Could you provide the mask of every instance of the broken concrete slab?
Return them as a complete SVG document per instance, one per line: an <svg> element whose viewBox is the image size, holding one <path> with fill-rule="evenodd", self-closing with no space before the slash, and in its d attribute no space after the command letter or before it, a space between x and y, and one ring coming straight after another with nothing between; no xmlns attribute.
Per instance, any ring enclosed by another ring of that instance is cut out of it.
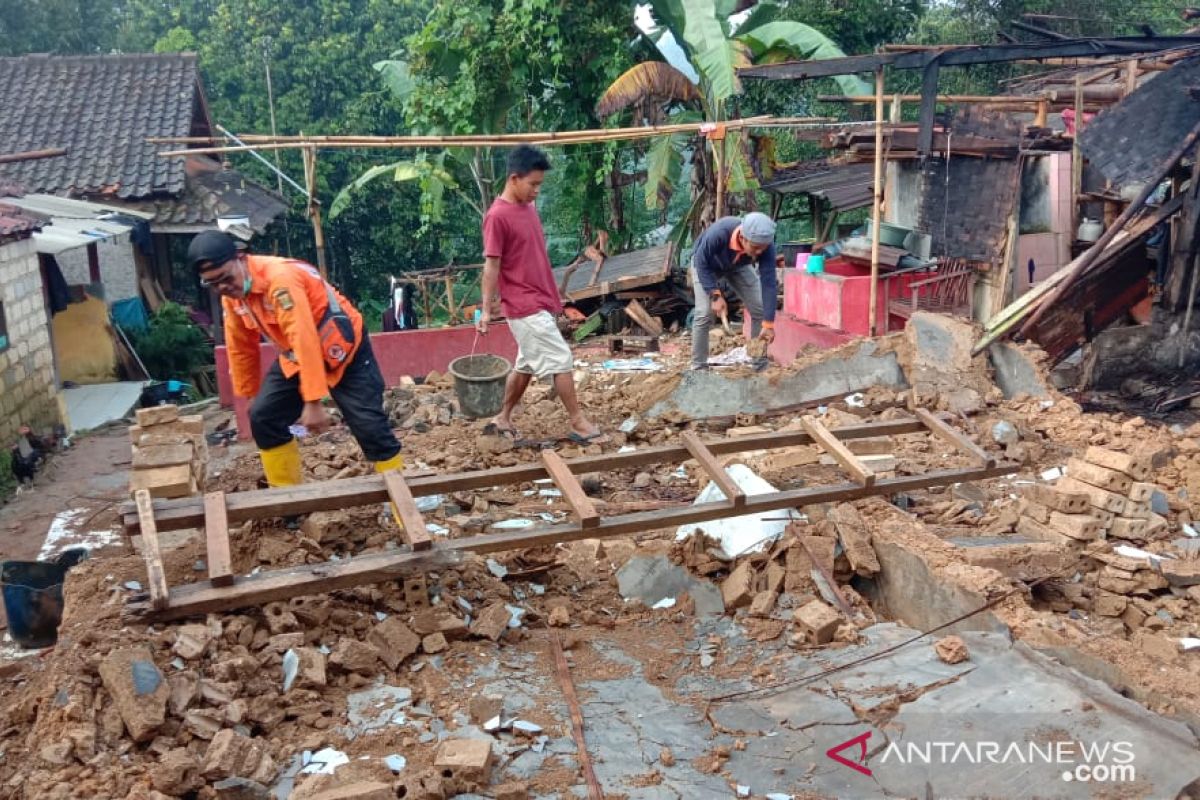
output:
<svg viewBox="0 0 1200 800"><path fill-rule="evenodd" d="M693 418L729 416L741 413L760 414L806 402L850 393L874 386L884 386L899 390L909 388L894 351L885 352L879 343L867 340L849 348L843 348L822 361L781 374L744 377L727 376L718 371L704 370L686 372L672 394L654 405L646 414L651 418L679 412Z"/></svg>
<svg viewBox="0 0 1200 800"><path fill-rule="evenodd" d="M996 384L1004 394L1005 399L1012 399L1022 393L1031 397L1042 398L1049 396L1049 390L1030 354L1020 347L1004 342L999 342L989 346L988 355L994 369L994 376Z"/></svg>
<svg viewBox="0 0 1200 800"><path fill-rule="evenodd" d="M132 740L138 742L149 741L165 721L167 704L171 693L167 682L155 664L151 652L148 647L140 646L112 651L100 664L99 672L105 688L111 697Z"/></svg>
<svg viewBox="0 0 1200 800"><path fill-rule="evenodd" d="M403 723L405 719L405 710L411 705L412 693L411 688L386 685L380 685L363 691L350 694L347 699L349 725L341 730L348 739L353 739L358 735L385 728L389 725Z"/></svg>
<svg viewBox="0 0 1200 800"><path fill-rule="evenodd" d="M720 589L712 583L698 579L685 569L671 563L664 554L650 557L639 556L630 559L617 572L618 587L622 597L628 600L636 598L650 608L666 598L677 598L687 593L694 600L697 615L721 615L725 610Z"/></svg>

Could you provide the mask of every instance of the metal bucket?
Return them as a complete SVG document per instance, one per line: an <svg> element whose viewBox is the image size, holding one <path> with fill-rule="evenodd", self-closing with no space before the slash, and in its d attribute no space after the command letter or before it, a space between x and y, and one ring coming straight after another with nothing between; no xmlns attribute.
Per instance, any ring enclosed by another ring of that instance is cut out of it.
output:
<svg viewBox="0 0 1200 800"><path fill-rule="evenodd" d="M513 366L505 358L491 354L475 354L458 358L450 363L448 369L454 380L456 392L461 410L466 416L475 418L492 417L502 408L506 379Z"/></svg>

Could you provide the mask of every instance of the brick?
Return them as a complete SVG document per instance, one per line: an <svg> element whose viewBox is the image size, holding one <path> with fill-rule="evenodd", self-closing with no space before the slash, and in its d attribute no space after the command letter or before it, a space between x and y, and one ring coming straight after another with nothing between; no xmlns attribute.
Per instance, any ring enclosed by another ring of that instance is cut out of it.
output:
<svg viewBox="0 0 1200 800"><path fill-rule="evenodd" d="M803 446L788 451L771 453L765 456L758 461L759 470L763 472L778 472L819 463L820 454L815 448Z"/></svg>
<svg viewBox="0 0 1200 800"><path fill-rule="evenodd" d="M308 796L306 800L395 800L396 794L390 785L376 781L359 781L325 790Z"/></svg>
<svg viewBox="0 0 1200 800"><path fill-rule="evenodd" d="M380 654L377 648L373 645L348 636L340 638L329 657L328 663L332 666L345 672L354 673L366 676L374 676L377 671Z"/></svg>
<svg viewBox="0 0 1200 800"><path fill-rule="evenodd" d="M1085 452L1083 460L1095 465L1121 472L1137 481L1145 481L1150 475L1152 471L1152 463L1150 459L1126 453L1121 453L1090 445Z"/></svg>
<svg viewBox="0 0 1200 800"><path fill-rule="evenodd" d="M144 428L156 425L173 422L179 419L178 406L167 404L146 408L141 408L136 411L136 423Z"/></svg>
<svg viewBox="0 0 1200 800"><path fill-rule="evenodd" d="M772 430L763 426L754 425L756 426L733 427L726 430L726 436L734 438L758 435L769 434L773 432Z"/></svg>
<svg viewBox="0 0 1200 800"><path fill-rule="evenodd" d="M1022 488L1022 495L1026 498L1043 506L1050 510L1055 510L1065 513L1081 513L1087 510L1090 503L1087 495L1067 491L1059 486L1047 486L1039 484L1033 484Z"/></svg>
<svg viewBox="0 0 1200 800"><path fill-rule="evenodd" d="M1123 513L1127 502L1125 497L1091 485L1068 476L1059 479L1056 486L1066 491L1088 495L1088 504L1119 515Z"/></svg>
<svg viewBox="0 0 1200 800"><path fill-rule="evenodd" d="M326 656L319 650L309 647L294 648L299 664L297 676L292 688L320 689L327 685L326 664Z"/></svg>
<svg viewBox="0 0 1200 800"><path fill-rule="evenodd" d="M816 561L828 573L832 574L834 570L834 565L837 542L835 538L822 536L801 536L800 539ZM810 563L809 570L816 568L816 564Z"/></svg>
<svg viewBox="0 0 1200 800"><path fill-rule="evenodd" d="M1108 529L1109 536L1117 538L1128 539L1139 539L1143 537L1149 520L1143 519L1135 519L1124 517L1115 517L1110 525Z"/></svg>
<svg viewBox="0 0 1200 800"><path fill-rule="evenodd" d="M434 633L442 633L448 639L455 639L462 638L468 633L468 627L465 621L444 608L428 608L414 615L411 625L412 629L418 634L424 636Z"/></svg>
<svg viewBox="0 0 1200 800"><path fill-rule="evenodd" d="M880 565L873 547L869 528L856 508L849 504L840 504L832 510L829 517L833 522L847 558L856 574L862 577L872 577L880 571Z"/></svg>
<svg viewBox="0 0 1200 800"><path fill-rule="evenodd" d="M147 647L141 646L112 651L100 664L99 672L105 688L111 697L131 739L137 743L151 740L166 720L166 708L170 693L169 684L155 664L151 652Z"/></svg>
<svg viewBox="0 0 1200 800"><path fill-rule="evenodd" d="M473 622L470 628L470 633L475 636L488 639L494 642L499 640L508 627L511 615L503 602L495 602L484 608Z"/></svg>
<svg viewBox="0 0 1200 800"><path fill-rule="evenodd" d="M1051 512L1050 527L1072 538L1084 541L1096 540L1102 532L1101 522L1089 514L1064 514L1060 512Z"/></svg>
<svg viewBox="0 0 1200 800"><path fill-rule="evenodd" d="M756 575L753 567L749 560L743 560L720 585L726 610L732 611L750 604L753 600Z"/></svg>
<svg viewBox="0 0 1200 800"><path fill-rule="evenodd" d="M478 739L447 739L440 744L435 755L434 766L443 772L450 771L452 780L467 781L486 785L489 781L492 764L492 749L490 740Z"/></svg>
<svg viewBox="0 0 1200 800"><path fill-rule="evenodd" d="M1019 514L1030 518L1042 524L1047 524L1050 518L1051 510L1050 508L1026 497L1022 497L1019 502Z"/></svg>
<svg viewBox="0 0 1200 800"><path fill-rule="evenodd" d="M889 437L871 437L867 438L846 440L842 443L854 454L860 456L875 455L892 455L895 451L895 442Z"/></svg>
<svg viewBox="0 0 1200 800"><path fill-rule="evenodd" d="M1139 585L1138 580L1117 577L1112 575L1101 574L1097 581L1097 586L1101 589L1118 594L1122 594L1127 595L1137 590Z"/></svg>
<svg viewBox="0 0 1200 800"><path fill-rule="evenodd" d="M446 650L448 646L446 636L440 632L427 635L422 640L422 648L426 654L435 654Z"/></svg>
<svg viewBox="0 0 1200 800"><path fill-rule="evenodd" d="M1100 592L1093 598L1092 607L1093 613L1100 616L1115 617L1121 616L1125 610L1128 604L1128 600L1125 596L1108 592Z"/></svg>
<svg viewBox="0 0 1200 800"><path fill-rule="evenodd" d="M783 589L787 573L785 568L777 562L773 561L767 565L767 569L760 577L760 590L774 593L778 593Z"/></svg>
<svg viewBox="0 0 1200 800"><path fill-rule="evenodd" d="M1070 458L1067 463L1067 474L1072 478L1108 491L1120 494L1125 494L1129 491L1133 480L1125 473L1090 463L1078 458Z"/></svg>
<svg viewBox="0 0 1200 800"><path fill-rule="evenodd" d="M1151 538L1155 537L1162 532L1168 529L1169 523L1166 518L1154 512L1150 512L1145 519L1146 526L1142 535L1146 538Z"/></svg>
<svg viewBox="0 0 1200 800"><path fill-rule="evenodd" d="M748 612L750 616L761 617L768 617L774 609L777 598L776 593L771 591L762 591L755 595Z"/></svg>
<svg viewBox="0 0 1200 800"><path fill-rule="evenodd" d="M1020 534L1028 538L1053 544L1070 549L1075 549L1081 546L1081 542L1029 517L1020 517L1017 522L1016 531Z"/></svg>
<svg viewBox="0 0 1200 800"><path fill-rule="evenodd" d="M395 670L405 660L418 651L421 641L415 633L397 617L392 616L373 627L367 637L367 641L376 647L380 657L390 670Z"/></svg>
<svg viewBox="0 0 1200 800"><path fill-rule="evenodd" d="M1128 498L1132 501L1137 502L1149 502L1155 492L1159 491L1157 484L1138 481L1133 481L1127 494Z"/></svg>
<svg viewBox="0 0 1200 800"><path fill-rule="evenodd" d="M1147 615L1135 605L1128 602L1120 617L1129 630L1135 630L1139 628L1146 619Z"/></svg>
<svg viewBox="0 0 1200 800"><path fill-rule="evenodd" d="M1027 581L1058 574L1078 558L1072 551L1052 542L1037 541L995 545L959 547L959 551L970 565L994 569L1008 577Z"/></svg>
<svg viewBox="0 0 1200 800"><path fill-rule="evenodd" d="M186 443L138 446L133 448L132 466L136 470L149 469L174 466L182 464L190 465L195 455L195 449L191 442Z"/></svg>
<svg viewBox="0 0 1200 800"><path fill-rule="evenodd" d="M169 498L186 497L192 492L193 478L190 466L186 463L174 466L132 471L130 475L130 494L140 489L147 489L153 498Z"/></svg>
<svg viewBox="0 0 1200 800"><path fill-rule="evenodd" d="M260 739L242 735L231 729L227 728L217 732L212 738L205 753L203 771L204 778L210 781L239 777L263 783L271 783L278 769L264 741Z"/></svg>
<svg viewBox="0 0 1200 800"><path fill-rule="evenodd" d="M1122 515L1130 518L1143 519L1147 519L1151 512L1149 501L1140 502L1131 500L1127 500L1125 509Z"/></svg>
<svg viewBox="0 0 1200 800"><path fill-rule="evenodd" d="M842 618L836 610L819 600L813 600L793 612L793 618L809 640L815 644L822 645L831 641L837 629L842 622Z"/></svg>
<svg viewBox="0 0 1200 800"><path fill-rule="evenodd" d="M405 603L410 610L414 610L429 607L430 603L427 582L424 575L404 579L403 586Z"/></svg>
<svg viewBox="0 0 1200 800"><path fill-rule="evenodd" d="M1200 585L1200 559L1163 559L1160 563L1160 568L1162 575L1171 586L1186 587Z"/></svg>

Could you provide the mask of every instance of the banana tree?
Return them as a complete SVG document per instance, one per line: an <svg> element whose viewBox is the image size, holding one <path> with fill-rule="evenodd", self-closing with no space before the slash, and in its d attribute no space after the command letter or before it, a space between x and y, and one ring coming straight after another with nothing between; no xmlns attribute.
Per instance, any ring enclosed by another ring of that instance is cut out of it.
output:
<svg viewBox="0 0 1200 800"><path fill-rule="evenodd" d="M814 28L795 21L777 19L781 6L763 1L756 4L737 22L738 0L651 0L652 24L642 29L665 60L641 62L625 72L604 91L597 104L597 112L603 119L632 109L634 117L648 124L702 120L713 123L716 129L707 136L712 150L696 146L696 138L681 133L654 139L645 155L647 178L645 197L648 209L664 209L675 188L686 152L692 150L694 203L676 233L699 229L722 214L726 192L745 192L757 187L746 151L746 137L739 131L724 132L719 123L728 119L728 102L743 90L736 70L751 65L812 58L830 58L845 55L834 42ZM872 89L857 76L839 76L839 87L847 94L869 93Z"/></svg>

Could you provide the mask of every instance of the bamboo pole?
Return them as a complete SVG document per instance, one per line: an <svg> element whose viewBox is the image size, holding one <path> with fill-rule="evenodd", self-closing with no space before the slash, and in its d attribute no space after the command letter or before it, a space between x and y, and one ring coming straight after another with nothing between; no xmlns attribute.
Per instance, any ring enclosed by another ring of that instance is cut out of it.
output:
<svg viewBox="0 0 1200 800"><path fill-rule="evenodd" d="M324 280L328 281L320 203L316 196L316 147L309 145L302 152L308 199L307 210L313 229L319 273Z"/></svg>
<svg viewBox="0 0 1200 800"><path fill-rule="evenodd" d="M884 74L882 66L875 70L875 141L873 189L873 231L871 247L871 280L869 290L869 336L877 336L877 317L879 262L881 223L881 211L883 195L882 167L883 163L883 108Z"/></svg>
<svg viewBox="0 0 1200 800"><path fill-rule="evenodd" d="M62 156L67 154L67 150L62 148L47 149L27 151L7 154L0 154L0 164L7 163L13 163L53 157Z"/></svg>
<svg viewBox="0 0 1200 800"><path fill-rule="evenodd" d="M942 103L958 103L969 104L976 103L1010 105L1021 105L1034 104L1047 98L1040 95L938 95L937 102ZM856 104L866 104L875 102L875 95L820 95L817 99L823 102L838 102ZM920 100L922 96L915 94L897 95L904 102L915 102Z"/></svg>
<svg viewBox="0 0 1200 800"><path fill-rule="evenodd" d="M1200 135L1200 122L1198 122L1147 183L1136 199L1127 206L1120 216L1080 258L1065 280L1056 286L1054 292L1041 303L1032 313L1021 328L1021 333L1026 336L1050 307L1059 300L1066 289L1081 275L1086 271L1117 234L1145 204L1158 185L1171 171L1178 162L1192 149Z"/></svg>
<svg viewBox="0 0 1200 800"><path fill-rule="evenodd" d="M1079 145L1079 139L1083 124L1083 102L1082 75L1075 76L1074 121L1074 134L1072 138L1072 219L1070 233L1074 239L1081 219L1080 196L1082 189L1083 174L1081 149Z"/></svg>

